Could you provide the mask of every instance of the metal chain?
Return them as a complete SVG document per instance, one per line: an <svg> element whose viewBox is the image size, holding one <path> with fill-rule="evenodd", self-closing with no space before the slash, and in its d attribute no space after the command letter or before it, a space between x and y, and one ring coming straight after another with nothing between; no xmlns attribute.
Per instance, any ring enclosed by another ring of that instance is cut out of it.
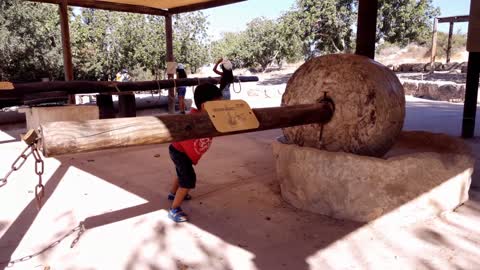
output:
<svg viewBox="0 0 480 270"><path fill-rule="evenodd" d="M6 185L8 181L8 177L15 171L19 170L24 164L29 156L33 153L33 145L28 145L23 151L12 164L10 171L4 176L5 177L0 179L0 187L2 187ZM27 153L28 149L29 150L31 151Z"/></svg>
<svg viewBox="0 0 480 270"><path fill-rule="evenodd" d="M36 145L37 144L32 144L32 149L33 155L35 159L35 172L38 176L38 183L35 188L35 197L37 204L37 208L40 209L42 205L42 200L45 194L45 188L44 188L42 176L44 172L44 161L43 161Z"/></svg>
<svg viewBox="0 0 480 270"><path fill-rule="evenodd" d="M77 236L72 243L70 247L73 248L76 243L78 242L81 235L85 231L85 227L83 222L79 222L81 223L66 234L60 238L41 250L30 255L25 256L18 259L16 259L9 261L4 261L0 262L0 266L5 265L8 267L13 267L14 264L21 262L27 261L39 255L56 246L60 243L66 238L78 231L78 235Z"/></svg>

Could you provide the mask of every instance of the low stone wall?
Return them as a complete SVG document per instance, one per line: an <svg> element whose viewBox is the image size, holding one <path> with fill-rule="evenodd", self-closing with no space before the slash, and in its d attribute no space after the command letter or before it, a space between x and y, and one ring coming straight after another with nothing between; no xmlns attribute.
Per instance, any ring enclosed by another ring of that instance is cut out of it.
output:
<svg viewBox="0 0 480 270"><path fill-rule="evenodd" d="M445 135L417 131L419 132L402 132L395 145L384 158L362 156L341 152L330 152L317 149L278 142L273 142L273 150L276 163L277 177L280 185L282 197L288 202L297 208L341 219L369 222L385 215L393 216L397 224L413 220L428 218L444 211L451 211L467 200L475 161L469 148L462 140Z"/></svg>
<svg viewBox="0 0 480 270"><path fill-rule="evenodd" d="M433 100L455 102L463 102L465 95L465 84L458 84L450 82L423 81L404 79L400 79L405 91L405 95L411 95L415 97L428 99Z"/></svg>
<svg viewBox="0 0 480 270"><path fill-rule="evenodd" d="M396 72L431 72L432 68L430 63L404 63L406 64L394 65L387 66L392 70ZM460 63L456 62L447 63L435 62L433 66L434 71L452 71L456 70L462 73L466 73L467 71L468 62L464 62Z"/></svg>

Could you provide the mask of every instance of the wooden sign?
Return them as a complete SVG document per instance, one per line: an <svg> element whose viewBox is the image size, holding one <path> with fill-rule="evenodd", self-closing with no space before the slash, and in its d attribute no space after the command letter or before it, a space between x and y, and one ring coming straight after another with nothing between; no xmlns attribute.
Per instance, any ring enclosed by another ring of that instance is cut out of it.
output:
<svg viewBox="0 0 480 270"><path fill-rule="evenodd" d="M480 52L480 0L471 0L470 3L471 7L470 10L469 23L468 36L467 47L467 51L472 52Z"/></svg>
<svg viewBox="0 0 480 270"><path fill-rule="evenodd" d="M210 101L205 103L204 107L208 114L216 130L220 132L225 133L243 130L255 129L259 127L259 122L253 112L249 106L245 101L241 100L221 100L217 101Z"/></svg>
<svg viewBox="0 0 480 270"><path fill-rule="evenodd" d="M0 82L0 90L13 90L14 88L13 84L10 82Z"/></svg>

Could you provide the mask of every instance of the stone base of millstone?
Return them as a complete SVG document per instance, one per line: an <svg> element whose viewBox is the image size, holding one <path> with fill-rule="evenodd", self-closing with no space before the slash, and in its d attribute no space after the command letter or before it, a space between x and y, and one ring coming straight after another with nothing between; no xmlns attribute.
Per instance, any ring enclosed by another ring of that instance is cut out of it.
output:
<svg viewBox="0 0 480 270"><path fill-rule="evenodd" d="M279 140L273 143L273 150L276 163L277 176L283 198L294 207L339 219L344 219L362 222L369 222L386 215L395 217L396 222L410 220L417 221L423 218L428 218L443 212L453 210L467 200L475 161L469 148L462 140L445 135L414 131L412 132L402 132L393 148L382 158L362 156L341 152L330 152L308 147L301 147L294 144L287 144Z"/></svg>

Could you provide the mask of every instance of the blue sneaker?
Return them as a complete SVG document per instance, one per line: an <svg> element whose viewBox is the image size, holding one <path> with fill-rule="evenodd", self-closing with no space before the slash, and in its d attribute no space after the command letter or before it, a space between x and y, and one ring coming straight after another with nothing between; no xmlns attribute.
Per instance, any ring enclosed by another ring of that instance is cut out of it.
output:
<svg viewBox="0 0 480 270"><path fill-rule="evenodd" d="M179 223L188 221L188 217L179 206L178 208L172 209L169 210L168 217L175 222Z"/></svg>

